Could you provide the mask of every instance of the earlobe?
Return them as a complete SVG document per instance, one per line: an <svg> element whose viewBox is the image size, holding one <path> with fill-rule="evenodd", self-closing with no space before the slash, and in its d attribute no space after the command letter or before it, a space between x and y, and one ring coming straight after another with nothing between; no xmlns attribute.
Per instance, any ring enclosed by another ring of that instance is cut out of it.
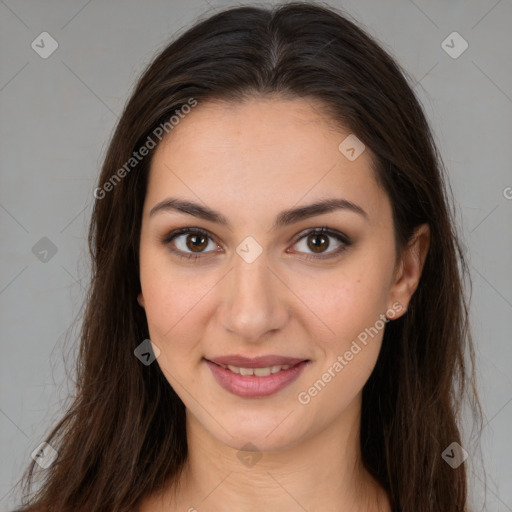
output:
<svg viewBox="0 0 512 512"><path fill-rule="evenodd" d="M422 224L416 229L407 246L402 253L399 265L395 275L395 280L390 293L391 302L396 301L403 305L403 314L405 314L410 300L418 286L430 245L430 229L428 224Z"/></svg>
<svg viewBox="0 0 512 512"><path fill-rule="evenodd" d="M140 292L137 297L137 300L140 306L144 308L144 299L142 293L143 292Z"/></svg>

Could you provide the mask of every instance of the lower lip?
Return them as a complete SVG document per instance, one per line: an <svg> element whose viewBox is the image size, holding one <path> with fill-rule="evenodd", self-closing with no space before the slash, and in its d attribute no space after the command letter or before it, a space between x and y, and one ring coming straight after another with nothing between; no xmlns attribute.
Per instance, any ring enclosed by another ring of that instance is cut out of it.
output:
<svg viewBox="0 0 512 512"><path fill-rule="evenodd" d="M243 397L248 397L255 398L268 396L279 391L296 380L310 361L304 361L290 368L264 377L250 376L242 376L209 361L205 360L220 386L233 394Z"/></svg>

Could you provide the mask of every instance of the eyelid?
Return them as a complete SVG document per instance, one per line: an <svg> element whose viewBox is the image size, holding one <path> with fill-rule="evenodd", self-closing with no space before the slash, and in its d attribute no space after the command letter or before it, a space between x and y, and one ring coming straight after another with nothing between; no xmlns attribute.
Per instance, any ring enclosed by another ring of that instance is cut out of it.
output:
<svg viewBox="0 0 512 512"><path fill-rule="evenodd" d="M292 239L294 244L306 236L312 234L324 234L338 239L347 245L351 244L350 238L342 232L327 226L320 226L312 228L308 228L300 232Z"/></svg>

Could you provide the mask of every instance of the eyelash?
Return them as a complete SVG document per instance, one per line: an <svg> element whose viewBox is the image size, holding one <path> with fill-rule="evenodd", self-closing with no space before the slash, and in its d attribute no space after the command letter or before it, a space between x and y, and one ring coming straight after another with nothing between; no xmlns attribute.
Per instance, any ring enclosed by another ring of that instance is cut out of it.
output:
<svg viewBox="0 0 512 512"><path fill-rule="evenodd" d="M339 248L330 253L315 255L310 254L302 257L307 261L316 260L321 260L330 259L338 256L352 244L348 236L342 233L324 226L320 228L314 228L300 234L300 235L292 245L295 245L304 238L306 238L311 235L327 235L334 238L342 244ZM208 232L200 228L185 227L174 231L164 236L161 241L168 246L170 251L181 259L192 260L196 260L203 257L204 253L184 253L180 250L172 248L172 240L183 234L201 235L210 239L216 243Z"/></svg>

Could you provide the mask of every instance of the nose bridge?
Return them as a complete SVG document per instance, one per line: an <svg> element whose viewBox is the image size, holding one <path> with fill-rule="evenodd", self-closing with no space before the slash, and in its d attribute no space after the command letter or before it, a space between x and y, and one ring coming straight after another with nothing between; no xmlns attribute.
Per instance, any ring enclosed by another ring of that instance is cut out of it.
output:
<svg viewBox="0 0 512 512"><path fill-rule="evenodd" d="M268 260L264 250L253 262L236 253L233 258L233 268L226 280L225 289L225 300L223 301L222 322L224 328L234 334L247 341L256 341L263 337L267 331L278 329L285 323L287 318L286 307L282 298L283 291L278 288L283 286L270 269Z"/></svg>

